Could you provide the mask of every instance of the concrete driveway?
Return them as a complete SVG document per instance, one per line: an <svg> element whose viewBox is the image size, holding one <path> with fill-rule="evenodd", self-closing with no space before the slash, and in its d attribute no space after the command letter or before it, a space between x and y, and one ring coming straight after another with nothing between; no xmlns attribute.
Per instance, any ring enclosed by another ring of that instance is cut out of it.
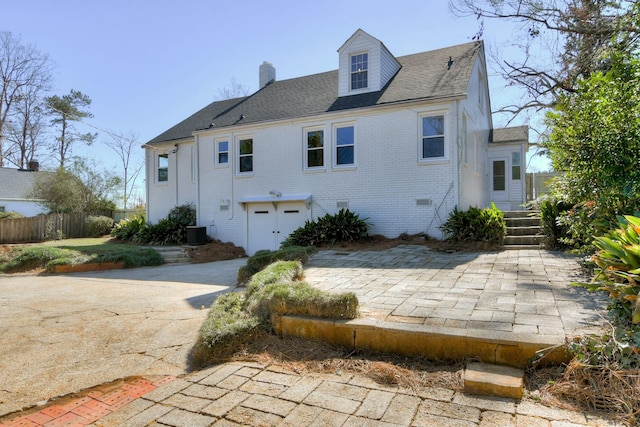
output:
<svg viewBox="0 0 640 427"><path fill-rule="evenodd" d="M238 259L206 264L190 264L62 275L0 275L0 416L51 398L133 375L175 375L184 373L187 368L187 355L195 342L199 328L207 314L206 310L218 295L234 288L238 269L247 259Z"/></svg>

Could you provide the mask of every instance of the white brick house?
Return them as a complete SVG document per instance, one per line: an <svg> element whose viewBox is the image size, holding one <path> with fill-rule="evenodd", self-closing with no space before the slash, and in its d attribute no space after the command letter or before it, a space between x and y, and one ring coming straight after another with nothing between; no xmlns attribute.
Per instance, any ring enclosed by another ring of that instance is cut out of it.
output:
<svg viewBox="0 0 640 427"><path fill-rule="evenodd" d="M166 216L171 207L188 202L196 205L198 226L205 226L209 236L244 247L250 255L261 249L276 249L284 238L307 220L348 208L373 224L370 233L394 237L422 232L440 238L439 226L454 207L489 206L492 196L499 196L499 206L510 209L524 203L524 160L527 141L525 128L517 128L519 132L493 130L483 43L476 42L395 58L380 41L359 29L338 49L338 70L281 81L275 80L275 68L266 62L260 68L260 89L250 96L214 102L145 144L146 156L147 218L152 223ZM496 135L509 135L504 141L492 140Z"/></svg>

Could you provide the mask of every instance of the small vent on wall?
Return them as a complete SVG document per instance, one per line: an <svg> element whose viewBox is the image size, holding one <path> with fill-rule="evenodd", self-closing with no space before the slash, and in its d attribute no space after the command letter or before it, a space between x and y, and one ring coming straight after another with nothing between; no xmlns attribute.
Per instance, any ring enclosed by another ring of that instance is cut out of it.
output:
<svg viewBox="0 0 640 427"><path fill-rule="evenodd" d="M348 209L349 205L349 202L347 201L337 201L337 205L336 203L337 208L341 209L343 208Z"/></svg>
<svg viewBox="0 0 640 427"><path fill-rule="evenodd" d="M220 211L228 211L229 209L229 205L220 205L219 207Z"/></svg>
<svg viewBox="0 0 640 427"><path fill-rule="evenodd" d="M431 206L432 204L432 200L430 199L416 199L416 205L419 206Z"/></svg>

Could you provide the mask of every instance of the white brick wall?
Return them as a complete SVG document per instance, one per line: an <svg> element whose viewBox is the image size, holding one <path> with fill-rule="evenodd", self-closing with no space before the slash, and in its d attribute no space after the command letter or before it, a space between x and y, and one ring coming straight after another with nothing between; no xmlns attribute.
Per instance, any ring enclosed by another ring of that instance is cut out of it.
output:
<svg viewBox="0 0 640 427"><path fill-rule="evenodd" d="M404 232L410 233L427 232L433 236L440 236L437 226L444 220L455 204L453 196L453 161L425 164L418 162L419 126L420 114L429 109L424 107L412 109L398 109L361 116L327 115L326 121L288 122L259 129L246 128L240 133L226 132L222 129L199 135L200 204L199 209L199 224L208 226L213 222L214 237L246 247L247 212L238 202L244 196L268 196L269 191L275 190L284 194L312 194L312 217L338 212L337 201L348 201L348 208L373 224L369 233L395 237ZM235 174L237 155L235 143L230 144L230 164L225 167L214 167L214 139L224 136L233 142L241 135L254 137L254 174L242 177ZM352 168L333 168L333 125L354 122L356 138L356 165ZM324 129L325 143L325 168L317 171L304 171L304 128L320 126ZM448 139L453 134L453 114L446 113ZM451 111L453 103L428 108ZM417 199L431 199L431 205L417 205ZM449 149L453 150L453 141L447 141Z"/></svg>

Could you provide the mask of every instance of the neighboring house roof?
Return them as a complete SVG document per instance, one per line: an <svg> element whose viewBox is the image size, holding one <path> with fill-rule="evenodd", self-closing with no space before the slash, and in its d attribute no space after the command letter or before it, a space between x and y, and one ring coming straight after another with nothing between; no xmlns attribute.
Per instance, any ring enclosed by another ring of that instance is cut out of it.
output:
<svg viewBox="0 0 640 427"><path fill-rule="evenodd" d="M250 96L214 102L151 140L147 144L157 144L191 137L193 131L207 129L213 127L219 128L242 124L258 123L276 120L306 117L329 112L412 101L455 97L466 95L467 86L478 54L482 47L482 42L473 42L451 47L396 58L402 67L381 91L338 97L338 70L285 80L272 82Z"/></svg>
<svg viewBox="0 0 640 427"><path fill-rule="evenodd" d="M521 143L523 142L528 143L528 134L529 128L525 125L519 126L504 128L493 129L492 134L491 132L489 143Z"/></svg>
<svg viewBox="0 0 640 427"><path fill-rule="evenodd" d="M30 200L28 196L31 191L37 175L47 172L36 172L32 171L7 168L0 168L0 181L3 185L0 185L0 199Z"/></svg>

